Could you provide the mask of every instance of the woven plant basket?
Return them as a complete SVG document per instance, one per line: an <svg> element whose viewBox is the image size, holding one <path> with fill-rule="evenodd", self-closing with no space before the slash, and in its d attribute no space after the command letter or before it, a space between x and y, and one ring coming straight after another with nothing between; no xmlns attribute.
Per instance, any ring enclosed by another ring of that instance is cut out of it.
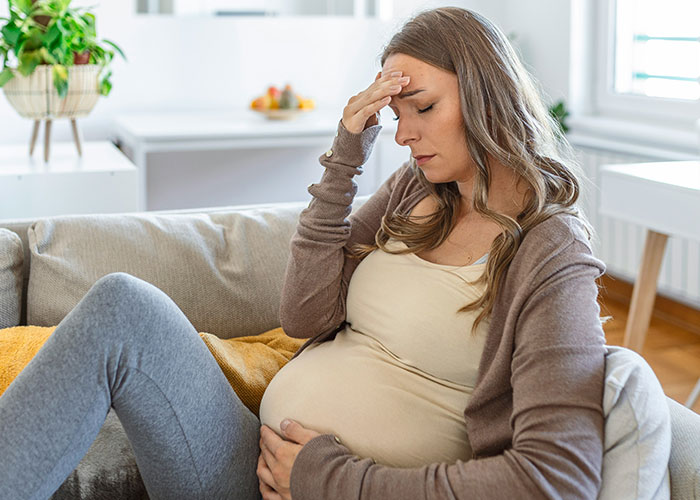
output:
<svg viewBox="0 0 700 500"><path fill-rule="evenodd" d="M99 88L99 81L100 65L78 65L68 67L68 90L65 98L60 98L53 84L52 65L39 65L30 76L26 77L15 71L15 76L3 86L4 93L12 106L22 117L37 120L42 120L62 118L77 118L87 116L92 110L96 104L100 95Z"/></svg>

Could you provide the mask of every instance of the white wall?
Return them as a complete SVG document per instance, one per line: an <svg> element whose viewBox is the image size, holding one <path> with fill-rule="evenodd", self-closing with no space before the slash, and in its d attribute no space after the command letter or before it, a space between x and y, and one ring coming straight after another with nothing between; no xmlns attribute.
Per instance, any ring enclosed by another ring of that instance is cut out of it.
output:
<svg viewBox="0 0 700 500"><path fill-rule="evenodd" d="M527 68L540 83L545 94L553 101L569 96L570 7L570 0L505 0L503 5L505 14L501 27L508 34L512 33L516 35L514 44L518 49Z"/></svg>
<svg viewBox="0 0 700 500"><path fill-rule="evenodd" d="M506 15L506 6L507 0L461 0L450 2L435 0L394 0L393 5L393 13L396 20L400 22L420 11L447 5L455 6L473 10L483 15L497 24L504 22Z"/></svg>

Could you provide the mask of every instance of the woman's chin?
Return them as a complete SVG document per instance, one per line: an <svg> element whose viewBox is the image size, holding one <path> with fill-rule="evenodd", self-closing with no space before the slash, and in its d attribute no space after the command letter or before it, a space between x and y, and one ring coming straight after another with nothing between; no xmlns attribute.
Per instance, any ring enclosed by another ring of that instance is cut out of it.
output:
<svg viewBox="0 0 700 500"><path fill-rule="evenodd" d="M421 166L417 168L419 168L423 173L425 177L430 183L435 184L445 183L450 181L450 179L447 179L440 175L440 171L436 172L437 169L426 166Z"/></svg>

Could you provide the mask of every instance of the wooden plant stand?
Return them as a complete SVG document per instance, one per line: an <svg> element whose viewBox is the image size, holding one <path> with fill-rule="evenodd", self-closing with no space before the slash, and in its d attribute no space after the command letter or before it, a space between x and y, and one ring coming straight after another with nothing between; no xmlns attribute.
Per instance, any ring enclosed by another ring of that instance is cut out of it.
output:
<svg viewBox="0 0 700 500"><path fill-rule="evenodd" d="M44 162L48 162L50 155L50 136L52 123L52 119L45 119L44 144ZM82 150L80 136L77 124L77 120L71 117L70 121L74 140L78 154L78 155L82 157ZM35 120L34 123L31 137L29 154L32 156L34 151L40 126L41 120Z"/></svg>

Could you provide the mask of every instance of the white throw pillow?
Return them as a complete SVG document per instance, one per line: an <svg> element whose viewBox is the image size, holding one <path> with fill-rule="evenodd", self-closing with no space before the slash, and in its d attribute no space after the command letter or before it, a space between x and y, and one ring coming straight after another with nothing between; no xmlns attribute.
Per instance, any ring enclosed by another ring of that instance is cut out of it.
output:
<svg viewBox="0 0 700 500"><path fill-rule="evenodd" d="M603 404L605 419L605 449L602 473L602 486L598 498L602 500L643 499L658 500L670 498L670 478L668 468L671 444L671 428L670 415L665 395L656 376L643 358L633 351L622 347L608 346Z"/></svg>

